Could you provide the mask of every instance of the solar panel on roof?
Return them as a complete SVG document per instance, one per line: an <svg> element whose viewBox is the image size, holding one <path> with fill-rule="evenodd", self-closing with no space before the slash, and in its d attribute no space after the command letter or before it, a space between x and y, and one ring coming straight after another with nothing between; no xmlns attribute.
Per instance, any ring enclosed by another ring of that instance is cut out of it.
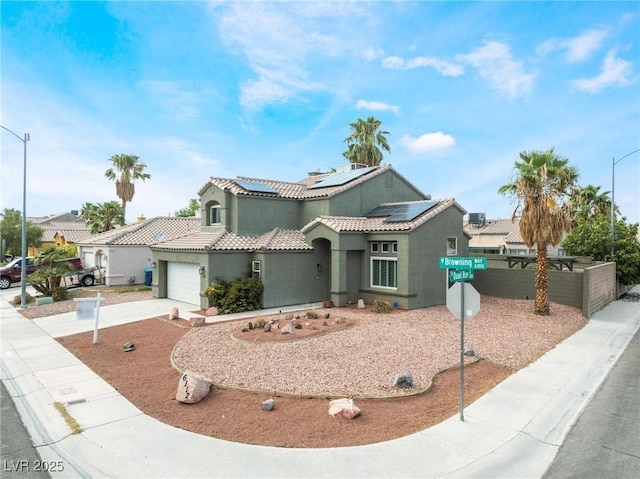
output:
<svg viewBox="0 0 640 479"><path fill-rule="evenodd" d="M418 202L414 203L407 203L388 205L382 205L375 208L363 216L368 217L386 217L385 222L393 222L410 221L419 216L438 204L437 202Z"/></svg>
<svg viewBox="0 0 640 479"><path fill-rule="evenodd" d="M313 189L334 186L340 186L360 177L361 176L370 172L376 168L374 167L367 167L353 170L347 172L335 173L329 175L319 182L309 186L309 189Z"/></svg>
<svg viewBox="0 0 640 479"><path fill-rule="evenodd" d="M364 215L366 217L378 217L389 216L397 212L406 205L400 204L395 204L393 205L382 205L375 208L375 209Z"/></svg>
<svg viewBox="0 0 640 479"><path fill-rule="evenodd" d="M248 191L262 193L273 193L278 194L277 190L261 182L257 182L242 180L232 180L236 183L243 188Z"/></svg>

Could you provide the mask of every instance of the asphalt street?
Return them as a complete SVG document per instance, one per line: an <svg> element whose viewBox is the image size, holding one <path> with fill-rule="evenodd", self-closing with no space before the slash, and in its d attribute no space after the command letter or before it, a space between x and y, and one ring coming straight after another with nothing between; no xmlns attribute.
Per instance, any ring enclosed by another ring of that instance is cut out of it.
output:
<svg viewBox="0 0 640 479"><path fill-rule="evenodd" d="M0 476L4 479L42 479L51 477L48 472L48 463L43 463L18 413L14 404L5 387L4 383L0 382L0 463Z"/></svg>
<svg viewBox="0 0 640 479"><path fill-rule="evenodd" d="M601 479L605 478L628 479L640 479L640 329L634 336L624 352L566 438L553 462L542 479Z"/></svg>

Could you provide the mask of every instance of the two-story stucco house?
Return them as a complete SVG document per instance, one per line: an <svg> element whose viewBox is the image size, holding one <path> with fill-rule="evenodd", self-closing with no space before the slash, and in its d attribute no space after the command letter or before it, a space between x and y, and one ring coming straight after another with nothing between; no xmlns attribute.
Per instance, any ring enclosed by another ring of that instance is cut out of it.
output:
<svg viewBox="0 0 640 479"><path fill-rule="evenodd" d="M363 300L368 303L376 299L385 300L405 310L446 303L446 272L438 268L438 257L448 255L462 255L468 251L468 237L463 230L463 217L466 212L455 200L433 200L388 165L369 167L348 165L334 173L313 175L295 183L270 180L243 178L232 179L212 177L199 191L201 202L201 231L151 245L154 265L153 288L155 297L166 297L207 307L208 301L201 292L219 276L229 281L248 274L259 276L264 284L263 305L267 308L331 300L336 307Z"/></svg>

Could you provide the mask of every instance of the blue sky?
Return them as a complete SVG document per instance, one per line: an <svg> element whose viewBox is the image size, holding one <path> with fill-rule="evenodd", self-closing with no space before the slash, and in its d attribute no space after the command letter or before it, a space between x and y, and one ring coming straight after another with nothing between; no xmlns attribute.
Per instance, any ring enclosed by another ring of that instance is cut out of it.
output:
<svg viewBox="0 0 640 479"><path fill-rule="evenodd" d="M389 134L391 152L383 160L433 198L454 198L469 212L485 212L488 218L510 217L514 205L496 192L510 180L519 152L553 148L579 170L581 185L593 184L611 191L612 161L640 148L640 2L238 2L2 2L1 124L21 136L28 131L27 216L41 216L79 209L83 203L116 200L114 184L104 177L109 157L118 153L136 154L147 164L151 179L137 184L135 197L127 207L127 219L168 215L187 205L211 176L263 178L297 182L311 172L343 165L349 124L359 118L378 117ZM640 151L623 159L615 166L615 201L629 221L640 222ZM22 142L2 130L2 207L22 208Z"/></svg>

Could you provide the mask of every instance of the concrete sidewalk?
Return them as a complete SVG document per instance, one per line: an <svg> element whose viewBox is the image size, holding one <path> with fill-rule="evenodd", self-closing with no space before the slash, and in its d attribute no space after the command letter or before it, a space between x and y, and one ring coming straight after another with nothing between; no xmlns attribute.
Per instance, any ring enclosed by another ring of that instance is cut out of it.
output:
<svg viewBox="0 0 640 479"><path fill-rule="evenodd" d="M568 432L629 342L640 325L639 303L616 301L595 315L584 328L528 367L513 375L466 409L464 423L456 416L434 427L400 439L360 447L316 449L290 449L239 444L199 435L171 427L145 415L55 341L54 337L93 329L93 321L79 321L66 314L29 322L4 301L0 301L2 353L0 376L16 406L43 460L62 463L64 471L51 471L52 477L134 478L265 477L353 477L540 478L551 463ZM100 325L115 325L169 312L176 302L163 299L127 304L126 312L114 306L100 308ZM84 430L82 434L72 435L63 418L52 406L55 401L62 402Z"/></svg>

